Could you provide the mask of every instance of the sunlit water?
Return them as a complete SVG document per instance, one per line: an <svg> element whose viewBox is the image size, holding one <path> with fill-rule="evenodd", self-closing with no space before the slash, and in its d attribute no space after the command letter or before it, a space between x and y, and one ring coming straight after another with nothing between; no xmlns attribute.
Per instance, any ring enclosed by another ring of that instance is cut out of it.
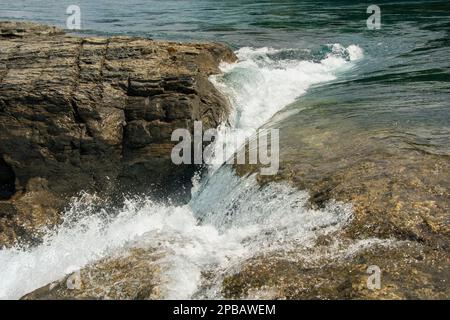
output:
<svg viewBox="0 0 450 320"><path fill-rule="evenodd" d="M446 1L428 2L426 7L420 2L379 2L382 9L382 29L377 31L368 30L365 22L368 3L364 1L207 1L145 1L131 0L125 6L123 1L79 1L82 10L83 28L79 33L101 35L124 34L185 41L197 40L225 42L236 50L239 62L221 66L224 73L210 79L229 98L234 108L229 122L235 128L254 129L266 123L275 114L287 106L287 112L277 115L280 121L293 121L300 116L305 102L316 102L313 112L318 118L333 114L337 128L341 119L361 130L382 130L398 138L404 136L408 143L436 154L449 154L450 146L449 104L450 96L449 46L450 8ZM312 246L319 235L338 231L353 219L349 204L331 202L325 209L313 210L306 208L307 191L298 191L283 183L273 183L260 188L253 177L240 178L218 161L205 179L196 183L191 202L183 206L156 203L144 198L129 199L124 207L113 211L98 209L96 198L88 194L74 201L61 227L48 232L43 244L33 248L13 248L0 251L0 298L17 298L74 270L96 261L132 244L155 247L167 253L161 261L167 281L162 291L165 298L220 297L218 288L199 294L202 271L213 270L219 276L237 268L241 262L258 253ZM65 27L65 9L72 1L15 1L6 0L0 3L0 19L25 19L54 24Z"/></svg>
<svg viewBox="0 0 450 320"><path fill-rule="evenodd" d="M243 178L237 177L229 166L214 169L197 187L190 203L184 206L173 206L152 202L144 198L131 199L117 212L108 212L95 206L95 198L85 195L75 201L65 217L65 223L54 231L48 232L43 244L30 249L14 248L0 251L0 298L15 298L61 277L67 273L112 254L128 245L130 241L157 247L168 255L160 262L164 267L167 284L163 290L165 298L190 298L196 293L201 282L201 272L212 268L217 273L238 264L253 255L268 251L288 250L297 246L312 246L317 236L339 230L351 219L351 208L345 204L331 203L324 210L311 210L306 207L308 196L307 191L298 191L283 183L259 187L254 176ZM213 83L229 97L234 107L231 123L238 128L257 128L264 123L275 113L307 91L310 86L334 80L341 74L351 71L352 67L363 58L363 50L355 44L345 48L338 44L325 46L316 61L284 59L276 58L283 50L242 48L236 52L240 61L232 65L222 64L224 74L212 78ZM218 292L213 292L211 296L218 297Z"/></svg>

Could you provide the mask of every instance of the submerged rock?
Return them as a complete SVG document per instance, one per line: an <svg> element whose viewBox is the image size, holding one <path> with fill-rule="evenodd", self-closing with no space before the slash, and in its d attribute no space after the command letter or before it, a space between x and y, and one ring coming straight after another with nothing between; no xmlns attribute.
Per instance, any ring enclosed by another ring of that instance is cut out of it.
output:
<svg viewBox="0 0 450 320"><path fill-rule="evenodd" d="M215 127L228 117L229 109L228 103L208 80L209 75L220 72L218 66L221 61L232 61L236 58L231 50L220 44L202 44L162 42L141 38L123 37L100 38L69 35L54 27L22 22L0 22L0 245L10 245L18 239L32 241L39 236L37 231L40 227L57 223L62 209L69 198L82 190L90 192L103 192L109 195L127 192L143 192L149 189L165 196L178 192L180 199L189 192L192 175L196 168L192 166L174 166L169 157L174 144L171 140L171 132L178 127L192 129L193 120L202 120L205 128Z"/></svg>
<svg viewBox="0 0 450 320"><path fill-rule="evenodd" d="M341 252L336 252L328 257L324 252L318 253L320 247L313 252L303 252L298 258L294 252L287 255L273 255L257 257L244 263L240 271L225 278L222 287L222 292L225 298L270 299L447 299L450 295L450 288L447 282L450 276L450 271L448 267L450 260L443 252L432 250L423 246L408 242L390 243L376 242L371 245L370 241L360 247L350 246ZM378 287L373 274L379 269L379 285ZM310 259L316 255L316 260Z"/></svg>
<svg viewBox="0 0 450 320"><path fill-rule="evenodd" d="M200 299L204 298L251 299L447 299L450 295L450 288L447 282L450 276L448 255L443 252L409 241L369 239L355 242L337 240L338 233L317 240L315 246L307 248L300 247L286 251L279 250L255 252L255 256L244 260L232 268L221 268L217 266L203 270L198 289L193 298ZM167 298L167 264L161 263L168 252L138 246L87 266L76 272L25 295L22 299L157 299ZM186 277L193 276L186 271Z"/></svg>
<svg viewBox="0 0 450 320"><path fill-rule="evenodd" d="M391 238L413 241L427 245L435 249L447 251L450 246L450 226L449 222L450 204L450 165L449 150L434 151L411 147L412 143L405 138L400 140L402 134L389 129L377 130L354 128L347 122L332 123L336 119L324 117L315 122L310 119L312 111L307 110L280 125L280 172L273 176L258 176L258 181L262 184L277 180L285 180L300 190L307 190L311 193L309 201L312 207L323 207L330 199L352 204L355 218L346 229L346 236L352 239L365 239L373 237L385 239ZM237 172L241 175L258 172L257 166L236 165Z"/></svg>
<svg viewBox="0 0 450 320"><path fill-rule="evenodd" d="M301 260L288 254L279 257L267 256L245 263L243 269L225 280L223 289L226 297L245 297L260 292L267 294L268 286L273 297L294 299L313 298L338 299L365 298L424 299L449 298L450 264L450 151L445 144L424 143L419 133L414 134L396 127L371 124L364 127L345 112L345 106L340 106L340 114L327 113L327 101L309 106L307 100L302 106L302 110L285 121L266 124L280 129L280 172L273 176L261 176L257 165L235 165L236 172L242 176L254 173L258 174L257 180L262 185L275 181L286 181L295 188L309 191L309 205L313 208L323 208L331 200L351 204L353 208L353 218L337 237L343 241L351 243L376 239L409 243L398 247L364 250L359 254L341 261L324 261L322 265L305 268ZM385 275L381 290L368 290L364 283L368 276L364 269L371 265L377 265Z"/></svg>

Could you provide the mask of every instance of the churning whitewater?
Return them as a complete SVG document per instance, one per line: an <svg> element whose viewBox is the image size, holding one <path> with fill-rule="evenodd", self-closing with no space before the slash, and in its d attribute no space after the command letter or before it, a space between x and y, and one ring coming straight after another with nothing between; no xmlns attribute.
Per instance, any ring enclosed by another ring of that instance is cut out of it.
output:
<svg viewBox="0 0 450 320"><path fill-rule="evenodd" d="M70 208L65 214L63 223L57 228L47 232L42 244L31 248L17 247L0 250L0 299L16 299L33 290L58 279L82 267L130 247L152 247L164 253L157 263L161 264L165 279L162 293L164 298L174 299L203 298L220 298L220 280L229 272L237 269L242 262L257 254L279 250L288 250L299 246L312 247L317 236L341 230L351 219L351 208L346 204L330 202L325 209L313 210L306 207L308 192L295 190L285 183L273 183L260 187L253 176L243 178L236 176L230 166L219 166L222 162L218 161L208 175L193 188L191 202L182 206L158 203L145 198L128 199L122 208L113 210L101 205L101 200L94 195L85 194L74 200ZM343 72L350 70L354 62L363 56L363 50L354 44L347 48L337 44L324 47L322 52L313 54L305 50L282 50L266 48L243 48L237 51L238 63L222 65L223 74L210 79L229 98L234 108L234 112L229 122L231 126L243 129L255 129L267 122L273 115L305 93L311 86L334 80ZM202 274L206 271L214 271L217 287L211 285L206 293L201 291ZM215 143L228 143L219 138Z"/></svg>

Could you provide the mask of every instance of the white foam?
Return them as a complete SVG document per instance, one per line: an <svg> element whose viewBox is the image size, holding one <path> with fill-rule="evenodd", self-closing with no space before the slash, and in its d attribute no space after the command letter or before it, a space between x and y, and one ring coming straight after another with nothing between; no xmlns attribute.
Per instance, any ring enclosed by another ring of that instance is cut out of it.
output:
<svg viewBox="0 0 450 320"><path fill-rule="evenodd" d="M287 105L293 102L313 85L330 81L336 79L337 74L357 60L363 58L363 51L358 45L351 45L346 48L338 44L333 44L330 51L320 62L305 60L280 59L273 56L283 51L269 48L253 48L245 47L237 51L238 62L231 64L222 64L223 75L213 76L212 80L220 90L230 97L235 112L233 116L234 126L240 128L258 128L277 112Z"/></svg>
<svg viewBox="0 0 450 320"><path fill-rule="evenodd" d="M363 52L362 48L356 45L351 45L347 48L348 54L349 52L350 61L356 61L362 59L364 55Z"/></svg>
<svg viewBox="0 0 450 320"><path fill-rule="evenodd" d="M211 270L218 274L257 253L299 246L312 246L317 235L337 230L351 218L351 210L347 205L332 203L326 210L312 210L305 207L307 194L293 189L283 183L274 183L260 189L254 177L243 179L237 178L229 168L223 168L188 205L177 207L157 204L146 199L130 199L115 218L105 220L105 212L92 213L93 200L85 196L75 202L67 216L87 214L77 222L66 223L56 231L47 235L44 244L24 251L14 248L0 251L0 298L18 298L32 290L58 279L75 270L109 255L124 247L131 246L150 246L166 253L159 263L164 267L167 284L162 291L165 298L184 299L192 297L199 289L202 271Z"/></svg>
<svg viewBox="0 0 450 320"><path fill-rule="evenodd" d="M261 188L256 184L254 177L238 178L229 168L223 167L205 181L194 179L193 200L187 205L178 207L151 202L147 199L133 199L126 202L124 207L114 214L106 209L96 210L97 198L86 195L75 201L66 215L66 221L57 229L48 233L41 245L26 249L16 248L0 250L0 298L16 299L35 289L130 245L155 246L166 253L160 262L164 267L167 284L163 289L164 298L189 298L198 295L202 271L211 270L219 277L244 260L261 252L301 246L312 246L316 237L322 233L335 232L351 219L350 207L333 202L324 210L310 210L306 206L307 193L298 191L283 183L273 183ZM362 50L356 46L344 48L337 46L319 62L300 60L277 60L272 56L282 51L268 48L243 48L237 52L240 61L231 65L223 65L224 75L213 79L216 85L229 96L235 109L232 121L233 125L240 128L257 128L282 108L304 93L310 86L335 79L338 72L362 56ZM206 293L206 297L220 297L218 290Z"/></svg>
<svg viewBox="0 0 450 320"><path fill-rule="evenodd" d="M254 129L258 128L265 123L280 110L293 102L307 91L311 86L335 80L338 74L350 68L354 62L363 57L363 51L358 45L351 45L346 48L339 44L329 45L331 51L318 62L312 60L296 60L277 57L285 51L280 49L266 48L256 48L244 47L237 51L238 62L232 64L224 63L220 66L224 74L212 76L211 80L219 90L223 92L229 98L234 110L230 120L232 127L242 129L233 136L222 127L222 131L217 141L216 156L213 162L212 171L216 170L224 162L235 152L237 148L227 147L225 156L222 153L223 145L232 146L238 140L242 145Z"/></svg>

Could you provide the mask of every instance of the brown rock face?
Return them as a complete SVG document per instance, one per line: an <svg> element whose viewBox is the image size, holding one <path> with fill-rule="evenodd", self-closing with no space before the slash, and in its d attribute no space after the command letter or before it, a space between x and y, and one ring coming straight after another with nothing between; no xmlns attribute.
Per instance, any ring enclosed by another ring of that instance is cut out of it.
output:
<svg viewBox="0 0 450 320"><path fill-rule="evenodd" d="M170 140L172 131L177 128L191 128L194 120L202 120L205 127L215 127L227 117L229 111L227 102L208 80L208 76L219 72L218 65L221 61L233 61L236 56L227 48L218 44L186 44L154 41L146 39L125 37L101 38L85 38L68 35L56 28L29 23L15 22L0 22L0 245L10 244L19 237L31 241L37 227L57 223L60 209L67 203L67 199L82 190L101 192L108 190L118 193L123 191L142 192L150 188L167 196L176 190L187 190L194 166L174 166L169 158L174 143Z"/></svg>

